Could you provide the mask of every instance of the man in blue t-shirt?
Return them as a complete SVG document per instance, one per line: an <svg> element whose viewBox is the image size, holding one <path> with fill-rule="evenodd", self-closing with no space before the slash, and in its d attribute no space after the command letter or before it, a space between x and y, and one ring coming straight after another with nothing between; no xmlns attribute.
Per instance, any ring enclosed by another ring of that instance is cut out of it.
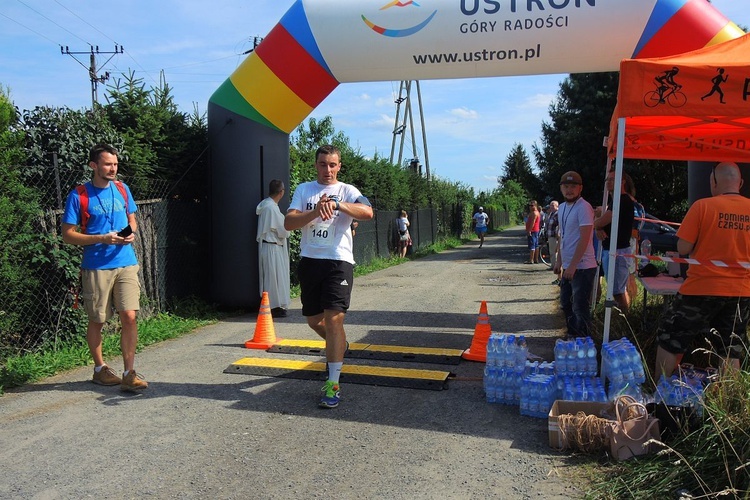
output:
<svg viewBox="0 0 750 500"><path fill-rule="evenodd" d="M81 268L83 305L89 319L86 337L95 366L92 382L102 385L120 385L122 390L135 391L146 389L149 385L134 369L135 354L138 336L136 314L139 309L140 287L138 276L139 265L132 245L137 229L135 214L137 208L129 189L124 183L117 185L118 153L112 146L100 144L93 147L89 154L89 167L93 170L92 180L84 185L85 193L80 193L76 188L68 195L62 220L62 236L65 243L83 246L83 258ZM121 335L121 348L124 366L122 379L104 362L102 351L102 329L106 321L113 316L113 309L117 310L122 324Z"/></svg>

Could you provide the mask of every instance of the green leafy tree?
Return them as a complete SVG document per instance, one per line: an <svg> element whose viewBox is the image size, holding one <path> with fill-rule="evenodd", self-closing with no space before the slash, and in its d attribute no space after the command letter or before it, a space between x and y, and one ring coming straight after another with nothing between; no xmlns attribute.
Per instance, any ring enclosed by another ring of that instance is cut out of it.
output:
<svg viewBox="0 0 750 500"><path fill-rule="evenodd" d="M28 347L46 340L42 332L47 331L75 330L75 315L66 314L66 290L49 289L50 277L60 273L76 273L74 259L62 249L57 238L42 231L40 225L42 218L41 195L45 192L34 189L24 177L24 167L30 160L26 134L7 92L0 91L0 242L0 280L3 284L3 293L0 297L0 352L9 347Z"/></svg>
<svg viewBox="0 0 750 500"><path fill-rule="evenodd" d="M583 196L594 205L601 204L607 159L602 139L609 134L609 125L616 103L619 78L619 73L570 74L561 84L556 102L550 106L551 122L542 124L541 145L534 144L533 151L536 163L540 170L545 193L554 198L560 195L559 180L565 171L574 170L582 175L584 183ZM684 162L645 160L625 160L625 171L633 177L637 189L636 197L651 214L680 221L687 208L687 170Z"/></svg>
<svg viewBox="0 0 750 500"><path fill-rule="evenodd" d="M24 145L27 155L27 161L21 172L22 179L31 185L38 186L42 191L41 199L45 207L61 208L60 201L71 187L90 179L90 170L88 166L88 153L92 145L101 142L108 142L123 152L123 141L101 110L91 111L79 111L68 108L37 107L23 112L21 126L24 132ZM60 192L56 191L56 183L48 181L54 174L60 178Z"/></svg>
<svg viewBox="0 0 750 500"><path fill-rule="evenodd" d="M189 114L180 111L174 101L171 87L166 83L147 89L142 79L136 77L133 71L108 86L107 105L102 107L111 123L122 135L126 154L120 162L121 172L140 197L162 197L167 193L172 197L195 200L207 198L206 186L208 136L206 116L195 109ZM164 182L170 187L165 189Z"/></svg>
<svg viewBox="0 0 750 500"><path fill-rule="evenodd" d="M516 143L506 159L504 165L504 174L497 180L501 186L512 180L519 184L525 191L528 197L540 199L544 199L541 183L538 177L534 174L529 156L521 144Z"/></svg>

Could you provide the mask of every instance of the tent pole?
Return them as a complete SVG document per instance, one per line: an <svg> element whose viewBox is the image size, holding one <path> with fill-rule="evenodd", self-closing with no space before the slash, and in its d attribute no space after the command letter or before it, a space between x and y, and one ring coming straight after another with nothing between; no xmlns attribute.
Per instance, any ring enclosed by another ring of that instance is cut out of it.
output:
<svg viewBox="0 0 750 500"><path fill-rule="evenodd" d="M618 119L617 147L615 169L616 171L613 204L611 233L616 241L618 227L622 180L626 119L624 117ZM608 285L607 290L607 296L605 304L605 316L603 338L603 344L609 343L609 337L611 321L611 303L613 296L612 291L612 287ZM610 244L610 260L607 272L609 276L614 276L614 271L616 254L616 250Z"/></svg>
<svg viewBox="0 0 750 500"><path fill-rule="evenodd" d="M601 258L603 249L601 245L598 245L595 257L597 264L594 283L594 290L591 299L591 311L594 311L597 301L597 292L599 288L600 270ZM611 168L612 159L608 157L607 160L605 170L605 184L603 188L602 204L601 205L602 209L607 206L608 200L608 192L606 188L606 176ZM594 229L593 238L596 238L596 234Z"/></svg>

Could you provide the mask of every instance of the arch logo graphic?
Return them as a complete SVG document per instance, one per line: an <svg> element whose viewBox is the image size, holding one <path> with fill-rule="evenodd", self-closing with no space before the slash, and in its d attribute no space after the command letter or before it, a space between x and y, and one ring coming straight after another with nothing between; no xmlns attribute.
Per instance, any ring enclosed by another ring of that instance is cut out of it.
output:
<svg viewBox="0 0 750 500"><path fill-rule="evenodd" d="M390 29L376 24L369 20L364 14L361 16L364 23L372 30L384 36L396 38L410 36L420 31L429 24L437 13L436 9L424 20L413 26L401 29ZM405 1L399 0L393 0L379 9L382 11L394 7L402 8L413 7L420 8L420 4L412 0Z"/></svg>

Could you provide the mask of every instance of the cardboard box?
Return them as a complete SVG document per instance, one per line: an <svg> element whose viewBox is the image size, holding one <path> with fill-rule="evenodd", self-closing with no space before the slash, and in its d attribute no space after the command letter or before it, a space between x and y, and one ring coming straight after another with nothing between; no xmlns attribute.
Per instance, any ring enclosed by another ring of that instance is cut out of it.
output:
<svg viewBox="0 0 750 500"><path fill-rule="evenodd" d="M605 415L611 415L613 406L611 402L604 403L594 402L585 402L561 400L556 400L550 410L548 417L548 421L549 443L550 447L557 449L564 449L565 447L562 441L558 421L559 415L566 414L570 414L574 415L579 412L583 412L588 415L595 415L603 418L603 411L606 411Z"/></svg>

